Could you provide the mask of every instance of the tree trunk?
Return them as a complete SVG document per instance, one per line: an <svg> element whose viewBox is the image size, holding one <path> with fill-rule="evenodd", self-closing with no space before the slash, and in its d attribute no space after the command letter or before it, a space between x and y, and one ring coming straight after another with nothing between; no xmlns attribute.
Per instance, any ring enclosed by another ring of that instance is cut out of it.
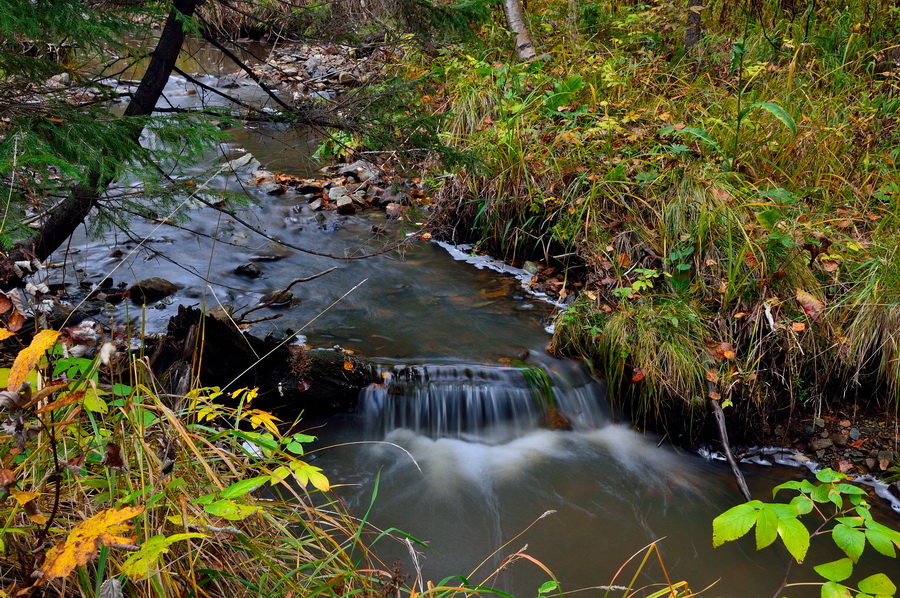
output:
<svg viewBox="0 0 900 598"><path fill-rule="evenodd" d="M684 48L687 52L700 41L702 32L701 29L701 12L703 8L703 0L689 0L687 23L687 28L685 36Z"/></svg>
<svg viewBox="0 0 900 598"><path fill-rule="evenodd" d="M0 260L0 288L9 288L23 284L23 275L18 273L13 265L17 262L43 262L68 239L99 201L105 189L113 181L103 180L95 173L89 173L85 184L75 186L68 197L57 206L43 223L38 233L26 240L19 243ZM173 69L185 37L183 21L191 17L201 0L173 0L172 6L158 43L144 76L124 113L126 117L145 116L152 114ZM136 127L132 135L133 142L137 144L142 130ZM29 274L27 266L24 273Z"/></svg>
<svg viewBox="0 0 900 598"><path fill-rule="evenodd" d="M528 61L534 59L535 55L534 46L528 31L522 7L521 0L504 0L504 9L509 29L516 34L516 52L519 59L523 61Z"/></svg>

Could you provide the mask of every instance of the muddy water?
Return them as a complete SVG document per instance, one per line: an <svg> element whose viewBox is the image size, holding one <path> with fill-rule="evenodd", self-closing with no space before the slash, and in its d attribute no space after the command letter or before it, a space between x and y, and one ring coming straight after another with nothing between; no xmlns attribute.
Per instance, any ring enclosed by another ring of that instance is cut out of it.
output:
<svg viewBox="0 0 900 598"><path fill-rule="evenodd" d="M254 325L255 334L301 331L311 346L341 346L375 358L391 376L389 386L366 393L358 413L305 422L321 440L313 458L339 487L336 491L360 516L372 505L370 522L382 528L399 527L424 542L427 549L383 538L378 550L387 564L399 559L405 571L434 581L460 574L473 584L485 581L520 596L532 595L549 576L525 557L506 564L506 559L520 551L551 569L566 589L593 588L583 595L603 596L602 584L626 585L636 569L634 562L614 581L618 568L649 543L658 541L669 579L687 579L695 591L714 583L703 595L740 597L771 596L782 580L786 558L784 550L753 551L752 540L711 549L711 520L741 500L725 465L678 452L612 420L603 387L570 362L552 359L543 350L549 339L545 328L556 307L525 292L514 273L497 274L476 258L466 261L431 242L414 241L402 252L349 262L315 256L274 243L211 209L186 200L192 231L139 219L131 221L130 237L118 232L95 239L77 236L70 247L69 266L53 274L71 281L98 282L107 276L126 284L150 276L161 276L183 287L171 299L142 308L127 304L105 307L100 319L128 319L150 332L162 330L178 305L230 305L239 309L256 305L264 293L334 266L335 272L294 288L295 304L285 308L259 310L254 316L279 316ZM239 215L278 240L319 252L347 257L376 251L386 240L409 232L377 212L346 216L329 213L317 217L296 195L267 196L241 172L213 176L209 186L246 193L260 202ZM234 140L182 175L199 179L210 169L250 151L265 167L303 175L313 173L319 166L309 157L319 138L313 133L267 126L236 130ZM572 431L550 431L541 426L541 409L535 409L535 383L509 364L522 357L545 373L555 405L572 422ZM767 499L775 483L802 476L805 470L746 466L754 495ZM199 101L189 82L173 77L169 96L188 102ZM250 260L260 263L264 276L252 281L235 273L235 267ZM655 561L638 576L639 587L666 578ZM816 596L818 588L791 588L787 596ZM793 575L792 581L815 581L808 566ZM812 552L809 562L829 561L837 555ZM387 235L374 235L373 225L387 226ZM896 563L876 563L891 572ZM203 74L211 82L222 73Z"/></svg>

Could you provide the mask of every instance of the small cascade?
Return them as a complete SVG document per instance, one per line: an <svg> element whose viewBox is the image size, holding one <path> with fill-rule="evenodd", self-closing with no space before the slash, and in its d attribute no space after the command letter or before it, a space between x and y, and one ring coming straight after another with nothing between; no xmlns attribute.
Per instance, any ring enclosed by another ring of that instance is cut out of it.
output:
<svg viewBox="0 0 900 598"><path fill-rule="evenodd" d="M419 435L434 438L455 438L489 443L506 442L539 428L588 430L603 427L610 422L605 386L593 378L583 367L566 364L564 369L534 366L518 367L467 364L463 365L429 365L399 366L383 370L384 384L372 385L362 393L361 402L367 425L385 435L397 429L408 429Z"/></svg>

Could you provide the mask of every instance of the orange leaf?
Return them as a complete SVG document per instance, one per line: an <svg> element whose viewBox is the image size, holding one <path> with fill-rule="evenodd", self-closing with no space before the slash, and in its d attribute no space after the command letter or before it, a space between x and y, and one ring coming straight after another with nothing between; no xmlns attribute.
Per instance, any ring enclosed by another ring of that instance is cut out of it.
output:
<svg viewBox="0 0 900 598"><path fill-rule="evenodd" d="M0 340L5 340L9 338L15 334L15 333L10 331L5 328L0 328Z"/></svg>
<svg viewBox="0 0 900 598"><path fill-rule="evenodd" d="M720 400L721 398L720 394L717 392L709 392L708 397L712 400Z"/></svg>
<svg viewBox="0 0 900 598"><path fill-rule="evenodd" d="M354 366L352 362L348 360L345 360L343 364L343 368L348 371L353 370Z"/></svg>
<svg viewBox="0 0 900 598"><path fill-rule="evenodd" d="M12 302L6 294L0 292L0 314L5 313L11 309L13 305Z"/></svg>
<svg viewBox="0 0 900 598"><path fill-rule="evenodd" d="M799 332L804 331L806 327L805 323L801 322L793 322L791 325L791 330L795 332Z"/></svg>
<svg viewBox="0 0 900 598"><path fill-rule="evenodd" d="M645 378L646 372L641 368L634 368L633 371L632 382L639 382Z"/></svg>
<svg viewBox="0 0 900 598"><path fill-rule="evenodd" d="M25 322L25 317L20 313L14 309L8 318L7 323L7 328L13 332L17 332L21 329Z"/></svg>
<svg viewBox="0 0 900 598"><path fill-rule="evenodd" d="M17 390L26 379L30 371L34 368L38 361L49 348L54 345L60 333L52 330L43 330L36 335L29 346L18 354L11 369L8 380L8 390Z"/></svg>
<svg viewBox="0 0 900 598"><path fill-rule="evenodd" d="M79 390L66 394L55 401L38 409L37 413L41 414L47 412L78 402L85 396L86 392L85 390Z"/></svg>
<svg viewBox="0 0 900 598"><path fill-rule="evenodd" d="M93 559L97 552L99 543L109 546L116 545L133 545L137 537L120 535L130 532L131 526L127 521L143 512L143 506L121 508L121 510L108 509L82 522L71 531L65 541L61 541L53 548L48 551L41 570L44 580L67 577L77 566L85 565Z"/></svg>
<svg viewBox="0 0 900 598"><path fill-rule="evenodd" d="M710 369L706 371L705 376L706 380L712 383L718 383L719 376L717 371Z"/></svg>
<svg viewBox="0 0 900 598"><path fill-rule="evenodd" d="M65 381L56 381L47 384L38 392L33 394L31 399L26 406L35 405L50 395L69 386L69 382ZM42 413L44 409L43 407L38 413Z"/></svg>

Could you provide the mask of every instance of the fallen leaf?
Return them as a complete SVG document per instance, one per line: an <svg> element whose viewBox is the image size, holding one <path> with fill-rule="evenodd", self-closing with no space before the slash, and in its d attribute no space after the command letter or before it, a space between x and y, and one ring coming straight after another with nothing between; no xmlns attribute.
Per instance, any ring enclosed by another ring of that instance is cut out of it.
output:
<svg viewBox="0 0 900 598"><path fill-rule="evenodd" d="M708 394L708 396L711 400L715 400L717 401L721 399L721 397L719 393L714 391Z"/></svg>
<svg viewBox="0 0 900 598"><path fill-rule="evenodd" d="M709 341L707 343L707 347L710 354L718 363L726 359L731 360L737 357L730 342L721 342Z"/></svg>
<svg viewBox="0 0 900 598"><path fill-rule="evenodd" d="M0 292L0 314L5 313L11 309L13 305L9 297L4 293Z"/></svg>
<svg viewBox="0 0 900 598"><path fill-rule="evenodd" d="M13 336L14 336L15 333L10 331L5 328L0 328L0 340L5 340Z"/></svg>
<svg viewBox="0 0 900 598"><path fill-rule="evenodd" d="M352 362L348 360L344 360L343 366L344 370L350 371L354 369L354 366Z"/></svg>
<svg viewBox="0 0 900 598"><path fill-rule="evenodd" d="M823 268L826 272L832 273L836 272L839 268L839 263L834 260L822 260L821 264Z"/></svg>
<svg viewBox="0 0 900 598"><path fill-rule="evenodd" d="M7 323L7 327L10 331L14 332L18 332L23 326L25 322L25 317L17 310L15 308L8 318Z"/></svg>
<svg viewBox="0 0 900 598"><path fill-rule="evenodd" d="M128 471L128 468L121 455L121 451L119 445L112 441L108 441L105 448L105 453L101 463L108 468L120 471Z"/></svg>
<svg viewBox="0 0 900 598"><path fill-rule="evenodd" d="M131 526L127 521L143 512L143 506L134 506L118 510L112 509L105 510L79 524L70 532L65 541L61 541L53 548L48 551L43 565L40 570L43 576L38 583L51 579L67 577L78 566L85 565L94 558L98 550L98 544L102 543L107 546L122 545L133 546L137 537L121 535L130 532Z"/></svg>
<svg viewBox="0 0 900 598"><path fill-rule="evenodd" d="M847 460L840 460L837 465L839 472L845 474L849 472L853 467L851 463Z"/></svg>
<svg viewBox="0 0 900 598"><path fill-rule="evenodd" d="M633 368L632 382L639 382L645 378L646 372L641 368Z"/></svg>
<svg viewBox="0 0 900 598"><path fill-rule="evenodd" d="M15 490L11 490L10 494L17 503L21 506L23 506L39 497L39 493L35 492L27 492Z"/></svg>
<svg viewBox="0 0 900 598"><path fill-rule="evenodd" d="M35 366L44 353L55 343L60 333L52 330L43 330L36 335L28 347L19 352L10 371L8 382L8 390L18 389L26 379L29 373Z"/></svg>
<svg viewBox="0 0 900 598"><path fill-rule="evenodd" d="M851 448L858 448L862 446L866 441L865 439L859 439L850 443Z"/></svg>
<svg viewBox="0 0 900 598"><path fill-rule="evenodd" d="M825 308L825 303L821 300L809 293L801 289L797 288L796 291L796 299L806 313L811 319L816 320L821 314Z"/></svg>
<svg viewBox="0 0 900 598"><path fill-rule="evenodd" d="M12 470L4 468L5 469L0 469L0 489L4 490L8 490L16 484L16 480L14 472Z"/></svg>
<svg viewBox="0 0 900 598"><path fill-rule="evenodd" d="M799 332L804 331L806 327L805 323L801 322L793 322L791 325L791 330L795 332Z"/></svg>
<svg viewBox="0 0 900 598"><path fill-rule="evenodd" d="M36 411L40 414L47 412L75 403L83 399L86 394L86 390L78 390L64 395L51 403L42 407Z"/></svg>
<svg viewBox="0 0 900 598"><path fill-rule="evenodd" d="M839 425L842 427L848 428L852 426L852 422L848 419L844 419L839 422Z"/></svg>
<svg viewBox="0 0 900 598"><path fill-rule="evenodd" d="M710 369L706 371L705 376L706 380L714 384L718 383L719 377L717 371Z"/></svg>

